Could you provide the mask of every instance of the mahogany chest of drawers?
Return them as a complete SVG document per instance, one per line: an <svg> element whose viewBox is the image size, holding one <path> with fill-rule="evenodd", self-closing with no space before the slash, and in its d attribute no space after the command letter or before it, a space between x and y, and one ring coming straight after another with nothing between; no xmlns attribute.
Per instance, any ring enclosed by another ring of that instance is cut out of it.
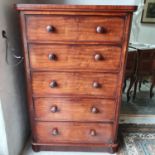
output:
<svg viewBox="0 0 155 155"><path fill-rule="evenodd" d="M119 113L121 97L122 85L124 71L126 59L126 54L128 43L132 14L137 8L133 6L93 6L69 5L21 4L17 4L16 7L20 12L20 16L24 51L26 76L27 82L27 90L32 133L32 146L35 151L44 150L60 150L107 151L115 152L117 148L117 134Z"/></svg>

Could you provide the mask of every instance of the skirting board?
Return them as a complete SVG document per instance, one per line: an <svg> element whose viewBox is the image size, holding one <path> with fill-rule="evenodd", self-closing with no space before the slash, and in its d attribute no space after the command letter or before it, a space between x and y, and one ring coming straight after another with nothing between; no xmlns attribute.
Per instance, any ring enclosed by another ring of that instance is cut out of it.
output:
<svg viewBox="0 0 155 155"><path fill-rule="evenodd" d="M122 124L155 124L155 115L130 115L122 114L120 115L120 119L119 123Z"/></svg>

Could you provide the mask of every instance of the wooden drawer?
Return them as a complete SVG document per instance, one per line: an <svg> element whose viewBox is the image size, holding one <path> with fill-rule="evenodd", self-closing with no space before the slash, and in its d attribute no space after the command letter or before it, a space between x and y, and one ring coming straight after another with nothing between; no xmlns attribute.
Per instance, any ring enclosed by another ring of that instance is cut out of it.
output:
<svg viewBox="0 0 155 155"><path fill-rule="evenodd" d="M93 45L42 45L35 45L33 44L29 46L30 60L31 68L34 70L73 70L71 71L79 70L83 70L108 71L113 70L111 71L116 71L120 69L120 61L121 49L122 48L113 46Z"/></svg>
<svg viewBox="0 0 155 155"><path fill-rule="evenodd" d="M124 17L106 16L80 16L62 15L64 16L58 15L27 15L26 18L27 37L29 41L48 41L46 42L53 41L95 41L116 42L121 42L123 37L124 23Z"/></svg>
<svg viewBox="0 0 155 155"><path fill-rule="evenodd" d="M62 96L75 95L87 95L91 96L112 97L114 98L116 94L117 80L118 79L116 74L108 74L94 73L86 72L88 73L78 72L69 73L65 72L33 72L32 75L32 83L33 95L36 96L40 97L42 96L46 97L54 95Z"/></svg>
<svg viewBox="0 0 155 155"><path fill-rule="evenodd" d="M36 122L35 125L36 123L35 129L36 127L36 134L37 142L40 143L50 144L51 143L61 143L65 142L78 143L112 143L113 138L112 133L113 128L112 124L94 123L71 123L66 122L62 123L54 122Z"/></svg>
<svg viewBox="0 0 155 155"><path fill-rule="evenodd" d="M115 101L111 100L94 99L66 98L35 98L34 101L35 116L36 120L45 121L97 121L114 121L115 109L115 105L116 105Z"/></svg>

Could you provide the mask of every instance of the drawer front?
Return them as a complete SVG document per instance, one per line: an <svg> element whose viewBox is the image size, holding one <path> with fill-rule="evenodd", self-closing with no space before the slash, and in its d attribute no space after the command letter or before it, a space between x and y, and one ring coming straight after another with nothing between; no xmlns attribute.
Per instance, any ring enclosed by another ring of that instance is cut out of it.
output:
<svg viewBox="0 0 155 155"><path fill-rule="evenodd" d="M31 16L26 16L26 19L27 37L29 41L82 41L103 41L118 42L122 41L124 25L124 19L123 17L105 16L71 16L63 15L65 16L57 15L29 15Z"/></svg>
<svg viewBox="0 0 155 155"><path fill-rule="evenodd" d="M92 45L63 45L31 45L29 46L30 60L31 68L37 70L76 70L91 70L106 71L111 70L115 71L119 70L120 66L120 64L121 48L113 46L106 46L100 45L96 46Z"/></svg>
<svg viewBox="0 0 155 155"><path fill-rule="evenodd" d="M36 134L37 142L40 143L47 143L45 144L52 143L61 143L65 142L78 143L112 143L112 130L113 128L111 124L95 123L73 123L64 122L66 123L50 122L36 122L36 127L35 125L36 130Z"/></svg>
<svg viewBox="0 0 155 155"><path fill-rule="evenodd" d="M54 95L62 96L71 95L86 95L95 96L97 95L103 97L115 97L116 93L117 81L117 75L115 74L110 74L92 73L88 73L90 72L84 73L76 72L72 73L60 72L35 72L33 73L32 74L32 83L33 95L36 96L45 96L43 97Z"/></svg>
<svg viewBox="0 0 155 155"><path fill-rule="evenodd" d="M114 120L115 110L115 101L111 100L94 99L90 99L68 98L37 98L34 100L34 104L35 114L36 120L45 121L112 121Z"/></svg>

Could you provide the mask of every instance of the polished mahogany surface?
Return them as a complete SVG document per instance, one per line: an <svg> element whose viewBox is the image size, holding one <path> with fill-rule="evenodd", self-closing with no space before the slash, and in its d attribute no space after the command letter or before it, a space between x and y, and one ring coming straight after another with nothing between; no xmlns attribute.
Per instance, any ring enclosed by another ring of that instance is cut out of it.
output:
<svg viewBox="0 0 155 155"><path fill-rule="evenodd" d="M114 72L118 72L120 69L121 63L120 65L121 53L121 48L117 46L96 45L38 45L30 44L29 47L29 53L31 69L37 71L37 70L50 71L76 71L86 71L84 70L103 72L108 72L109 70Z"/></svg>
<svg viewBox="0 0 155 155"><path fill-rule="evenodd" d="M32 133L32 146L35 151L46 150L54 150L97 151L103 151L116 152L118 147L117 135L120 104L123 79L127 53L126 55L128 43L132 13L136 10L136 6L106 6L56 5L48 4L17 4L16 8L20 13L20 17L24 50L25 66L27 85L27 90L29 110Z"/></svg>
<svg viewBox="0 0 155 155"><path fill-rule="evenodd" d="M41 121L78 121L85 122L90 121L101 122L105 122L114 121L115 111L116 103L115 105L115 100L99 99L93 98L95 99L83 98L37 98L34 100L35 118L36 120Z"/></svg>

